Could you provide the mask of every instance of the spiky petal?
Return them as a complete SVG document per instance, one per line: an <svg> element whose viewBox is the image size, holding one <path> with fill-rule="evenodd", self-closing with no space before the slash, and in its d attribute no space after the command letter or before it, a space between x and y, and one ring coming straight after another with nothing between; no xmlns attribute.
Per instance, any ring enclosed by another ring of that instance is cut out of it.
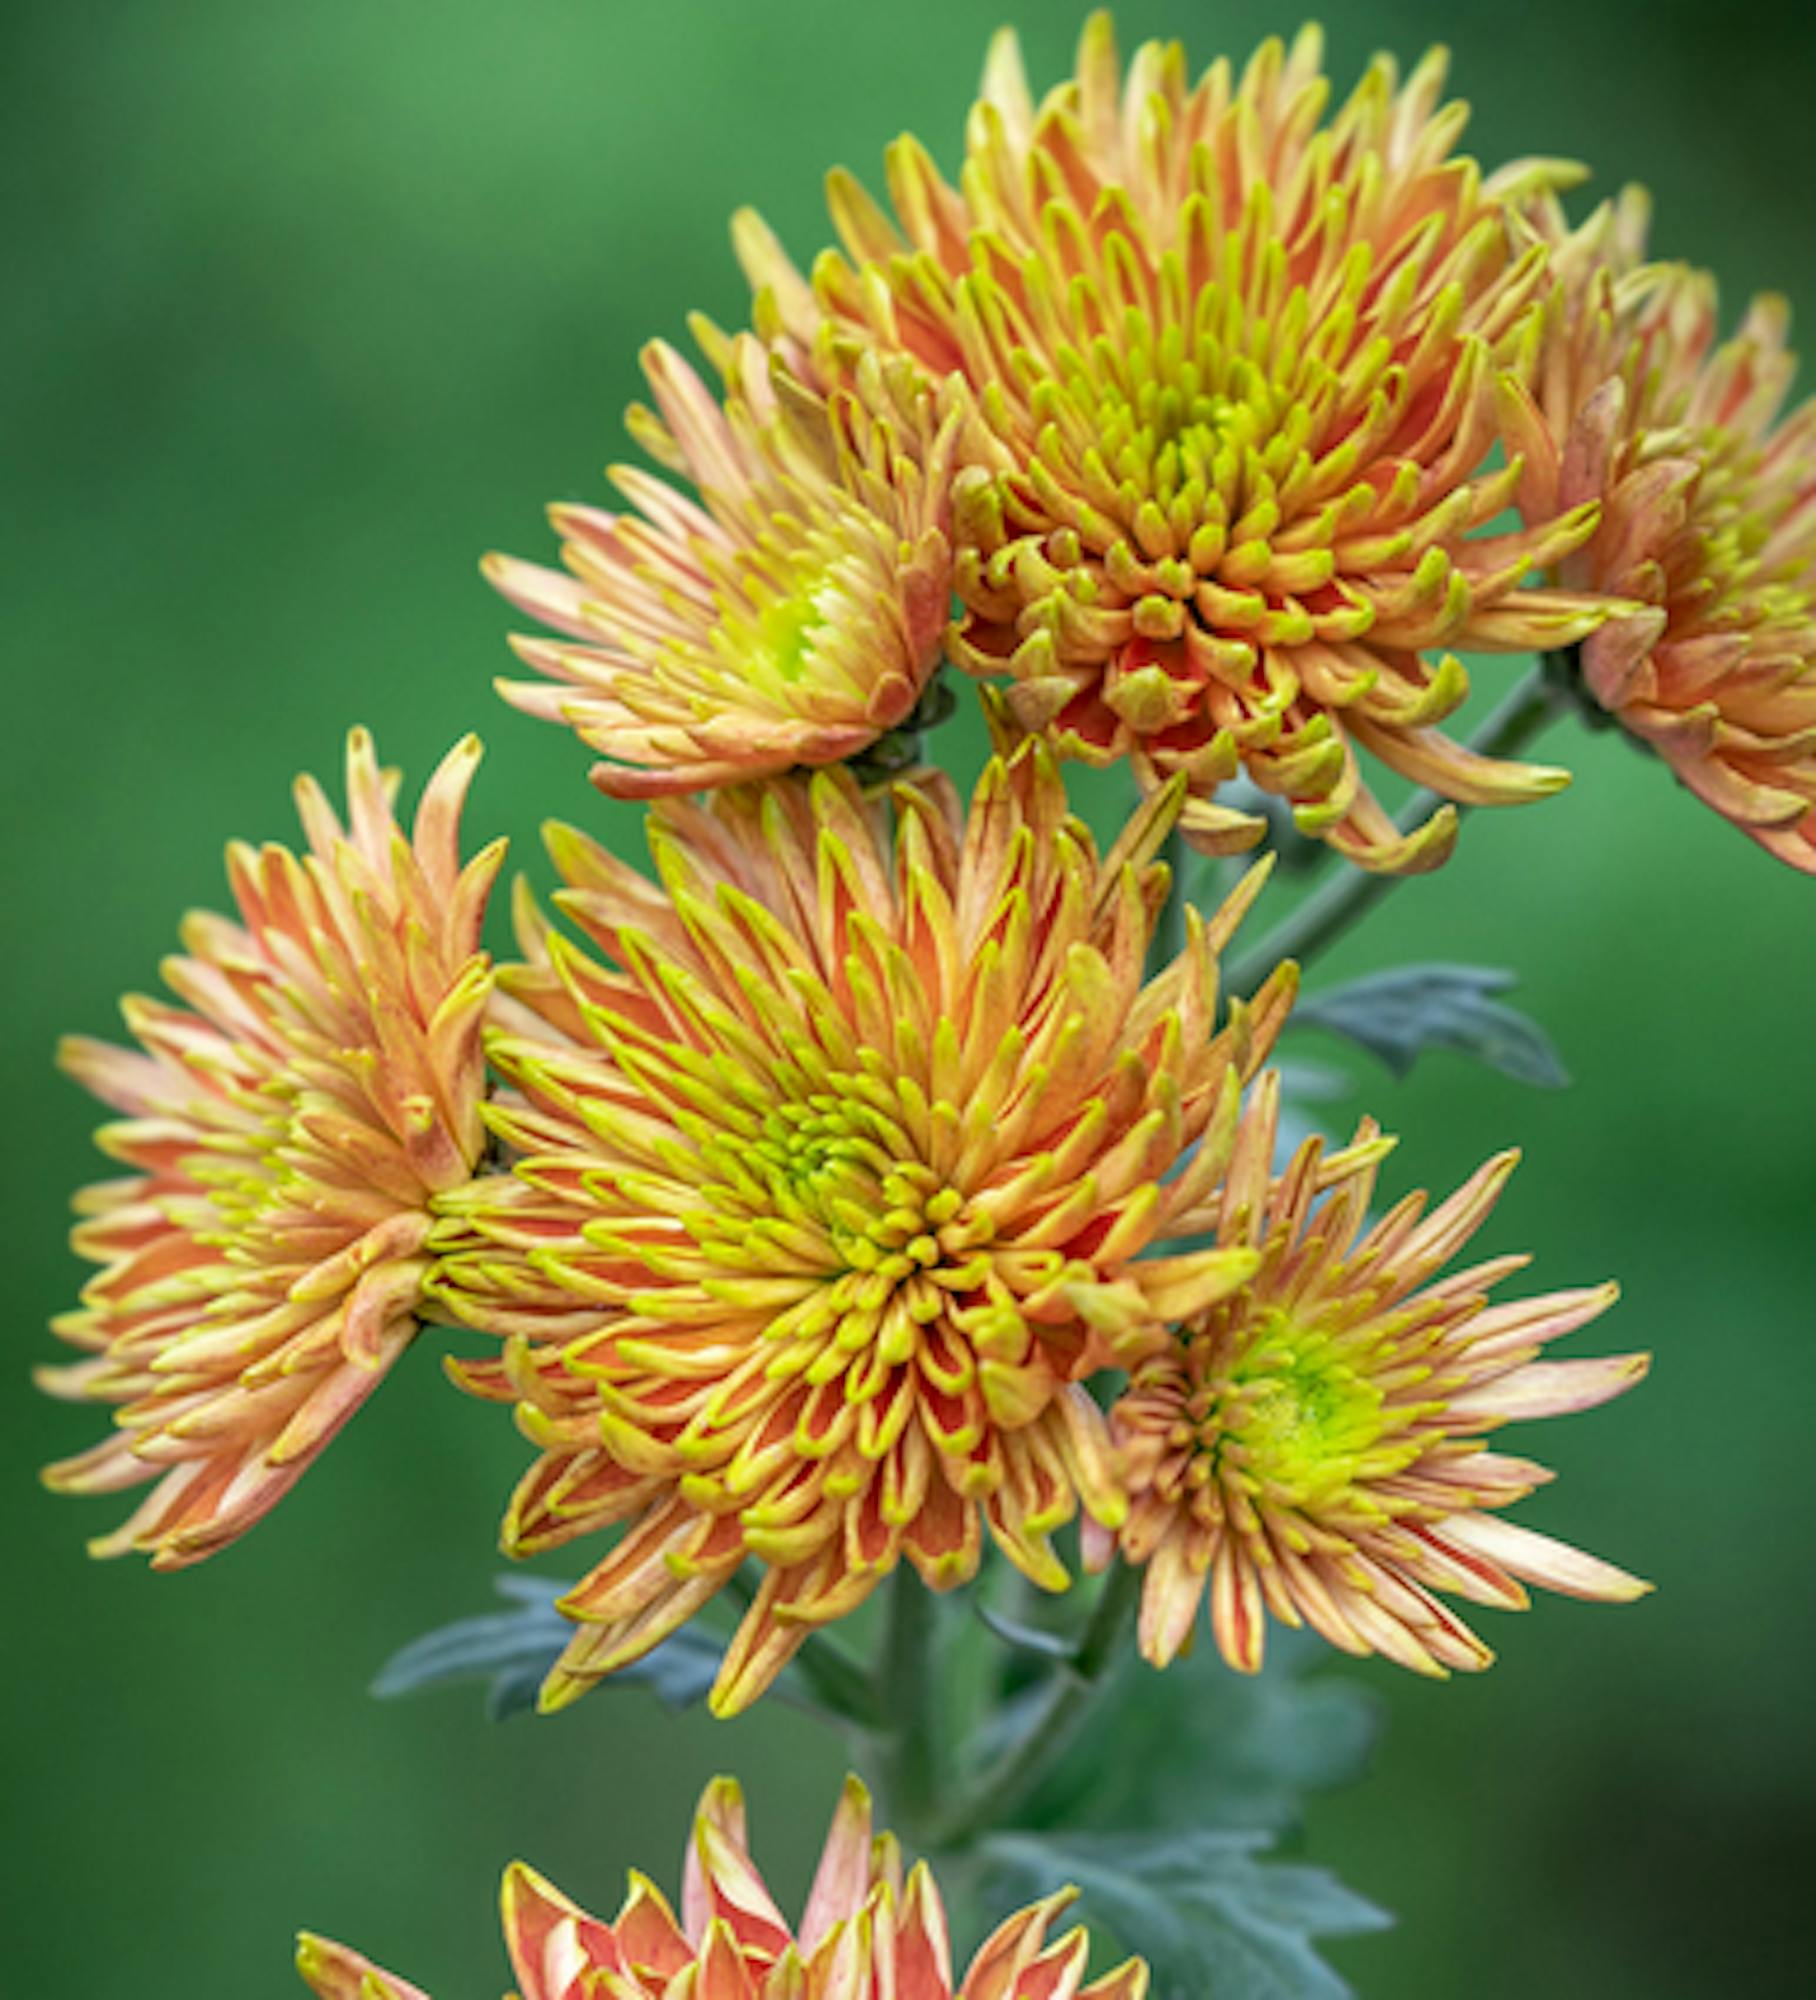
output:
<svg viewBox="0 0 1816 2000"><path fill-rule="evenodd" d="M848 1780L798 1925L791 1926L774 1901L750 1855L742 1795L733 1780L720 1778L706 1788L693 1826L679 1917L654 1883L633 1873L627 1899L611 1923L592 1917L527 1867L516 1865L506 1876L502 1898L505 1938L523 2000L767 2000L841 2000L874 1994L925 2000L1145 2000L1148 1969L1135 1959L1086 1985L1089 1939L1082 1929L1048 1935L1073 1898L1065 1891L1015 1913L985 1942L955 1987L942 1897L925 1863L906 1873L898 1846L889 1834L872 1835L870 1796L855 1778ZM314 1937L302 1938L298 1966L320 2000L427 2000L416 1988L379 1971L361 1956Z"/></svg>
<svg viewBox="0 0 1816 2000"><path fill-rule="evenodd" d="M1498 1516L1549 1476L1541 1466L1489 1450L1482 1439L1505 1422L1590 1408L1631 1387L1646 1371L1645 1355L1549 1363L1541 1350L1612 1304L1613 1285L1489 1305L1489 1291L1526 1260L1506 1257L1439 1277L1492 1207L1517 1157L1500 1155L1433 1211L1413 1195L1369 1226L1377 1162L1387 1147L1367 1124L1349 1150L1327 1158L1311 1139L1280 1178L1269 1182L1278 1095L1270 1072L1245 1116L1226 1183L1202 1221L1227 1248L1248 1247L1258 1260L1253 1278L1223 1301L1169 1329L1144 1326L1137 1312L1115 1329L1133 1376L1110 1416L1132 1497L1120 1538L1091 1533L1091 1560L1102 1564L1114 1548L1145 1569L1139 1643L1149 1661L1164 1666L1187 1644L1208 1591L1212 1632L1225 1659L1246 1672L1261 1666L1267 1616L1313 1628L1349 1654L1377 1653L1427 1675L1486 1667L1493 1655L1436 1592L1502 1608L1523 1608L1525 1582L1586 1598L1624 1602L1648 1588L1622 1571Z"/></svg>
<svg viewBox="0 0 1816 2000"><path fill-rule="evenodd" d="M430 2000L421 1989L381 1970L361 1955L310 1933L299 1936L296 1963L305 1981L322 2000Z"/></svg>
<svg viewBox="0 0 1816 2000"><path fill-rule="evenodd" d="M1736 333L1722 342L1715 279L1686 265L1645 262L1648 201L1632 187L1572 232L1554 201L1534 205L1539 233L1556 245L1546 368L1505 397L1506 435L1526 467L1519 501L1528 519L1599 502L1603 520L1592 539L1562 559L1560 582L1636 601L1637 611L1584 640L1582 682L1592 699L1661 755L1688 788L1776 857L1816 874L1816 400L1780 418L1796 364L1787 347L1788 307L1775 295L1755 298Z"/></svg>
<svg viewBox="0 0 1816 2000"><path fill-rule="evenodd" d="M1131 759L1146 784L1188 778L1187 833L1213 852L1253 844L1262 826L1217 797L1238 768L1294 804L1300 825L1371 869L1429 869L1450 851L1453 810L1402 839L1360 778L1357 750L1460 803L1505 804L1554 792L1565 772L1475 757L1439 730L1470 690L1454 651L1520 651L1578 640L1610 613L1601 598L1522 586L1594 530L1594 505L1556 509L1513 534L1490 530L1518 483L1518 466L1495 466L1495 392L1531 373L1546 252L1510 216L1506 197L1572 174L1555 163L1518 164L1487 180L1456 148L1466 109L1441 102L1446 58L1435 50L1404 83L1383 56L1331 117L1318 30L1262 46L1238 81L1221 60L1192 85L1178 44L1146 44L1122 72L1107 14L1086 26L1075 76L1035 105L1012 35L994 45L956 189L907 137L887 157L893 217L841 173L830 188L843 254L823 254L808 285L754 216L737 230L761 329L799 367L835 376L854 346L909 354L935 379L956 371L975 398L955 504L960 662L978 674L1011 674L1016 714L1083 757Z"/></svg>
<svg viewBox="0 0 1816 2000"><path fill-rule="evenodd" d="M976 1572L983 1527L1037 1584L1066 1585L1049 1537L1080 1507L1111 1523L1121 1515L1096 1406L1079 1383L1096 1361L1080 1298L1131 1286L1181 1302L1214 1297L1248 1268L1244 1250L1135 1261L1214 1182L1233 1130L1239 1085L1262 1060L1291 1000L1291 966L1217 1026L1217 955L1258 878L1151 979L1143 962L1168 870L1153 858L1179 802L1177 785L1142 809L1105 858L1069 811L1051 752L1031 741L987 767L967 815L936 775L895 790L895 835L845 772L662 805L651 823L660 890L577 834L558 832L552 850L569 887L560 902L605 958L574 948L526 906L521 933L530 964L502 975L516 1019L492 1039L493 1060L521 1097L489 1114L518 1164L445 1199L439 1291L448 1312L508 1341L506 1360L461 1371L478 1392L522 1400L523 1427L544 1449L508 1514L506 1546L531 1553L623 1521L623 1536L562 1605L582 1625L544 1691L553 1706L656 1645L755 1557L766 1575L719 1675L714 1705L731 1713L760 1694L812 1628L850 1612L904 1556L939 1590Z"/></svg>
<svg viewBox="0 0 1816 2000"><path fill-rule="evenodd" d="M457 841L460 806L481 752L471 737L448 754L424 792L409 841L391 814L397 775L379 770L368 734L354 730L347 751L348 824L344 828L311 778L296 786L308 852L232 845L227 870L239 920L196 912L183 925L184 954L162 968L179 1004L131 996L122 1009L140 1051L72 1037L61 1050L65 1068L123 1117L99 1130L98 1143L132 1172L79 1195L75 1248L103 1268L56 1330L92 1358L38 1373L51 1394L118 1406L114 1435L45 1474L59 1491L104 1492L157 1482L132 1518L92 1547L102 1556L140 1549L161 1569L192 1563L235 1539L275 1504L374 1388L417 1330L432 1199L471 1177L484 1147L482 1026L492 975L479 941L487 894L504 852L500 841L461 868Z"/></svg>
<svg viewBox="0 0 1816 2000"><path fill-rule="evenodd" d="M653 342L643 360L657 410L633 410L632 429L653 457L697 486L698 500L637 468L616 467L610 475L634 511L619 514L576 505L553 508L565 572L493 555L486 574L513 604L564 636L517 638L518 656L546 679L499 684L517 708L570 726L603 757L593 781L612 796L647 798L851 758L909 720L937 664L950 601L950 476L957 417L906 371L871 358L847 384L820 398L790 379L751 338L726 343L702 329L726 370L728 395L723 405L673 349Z"/></svg>

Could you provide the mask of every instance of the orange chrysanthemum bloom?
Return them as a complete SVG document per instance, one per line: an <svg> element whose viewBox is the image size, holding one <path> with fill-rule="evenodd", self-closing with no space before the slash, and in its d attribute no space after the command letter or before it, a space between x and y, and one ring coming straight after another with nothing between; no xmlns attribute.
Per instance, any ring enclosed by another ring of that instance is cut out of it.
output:
<svg viewBox="0 0 1816 2000"><path fill-rule="evenodd" d="M1435 728L1465 700L1469 679L1449 648L1495 653L1561 646L1589 633L1609 611L1600 599L1521 585L1589 536L1594 505L1557 511L1521 531L1481 533L1509 503L1520 469L1495 465L1495 389L1532 369L1546 259L1507 201L1560 175L1556 163L1517 164L1488 179L1454 150L1467 110L1439 103L1446 59L1434 51L1402 87L1384 56L1329 120L1318 30L1262 47L1238 83L1221 60L1192 86L1179 45L1147 44L1122 74L1107 14L1086 26L1076 76L1035 105L1012 34L994 43L956 189L908 137L887 158L894 220L842 172L830 184L843 253L823 253L809 286L756 218L742 217L737 236L764 333L800 368L835 380L853 351L907 352L934 378L961 375L978 407L956 493L958 660L977 674L1010 673L1016 716L1092 760L1130 757L1145 784L1188 777L1187 834L1214 852L1253 844L1262 824L1215 798L1238 769L1295 805L1299 824L1370 869L1436 866L1455 839L1453 810L1402 838L1360 778L1356 749L1457 802L1504 804L1556 791L1565 772L1476 757Z"/></svg>
<svg viewBox="0 0 1816 2000"><path fill-rule="evenodd" d="M1140 1649L1154 1665L1167 1665L1188 1642L1208 1587L1212 1631L1226 1661L1248 1672L1261 1666L1267 1613L1294 1627L1308 1624L1346 1653L1377 1653L1426 1674L1483 1668L1493 1655L1434 1591L1501 1608L1524 1608L1521 1579L1578 1597L1625 1602L1649 1587L1618 1569L1497 1516L1549 1477L1540 1465L1487 1450L1482 1435L1506 1422L1590 1408L1633 1386L1647 1369L1644 1354L1552 1363L1535 1359L1544 1345L1600 1314L1617 1296L1612 1284L1489 1306L1490 1289L1528 1260L1514 1255L1436 1277L1485 1218L1518 1158L1500 1155L1428 1215L1419 1194L1367 1225L1377 1162L1387 1147L1366 1124L1349 1152L1326 1159L1314 1139L1270 1185L1278 1095L1270 1072L1246 1113L1214 1220L1219 1243L1253 1249L1259 1264L1247 1285L1150 1344L1110 1417L1132 1497L1119 1545L1125 1560L1144 1565ZM1092 1560L1107 1561L1113 1539L1092 1534Z"/></svg>
<svg viewBox="0 0 1816 2000"><path fill-rule="evenodd" d="M504 1878L503 1926L521 2000L850 2000L875 1995L898 2000L1144 2000L1149 1974L1137 1959L1086 1985L1091 1940L1081 1928L1048 1940L1053 1923L1073 1899L1070 1891L1050 1896L1007 1919L983 1945L955 1987L941 1894L924 1862L906 1874L898 1845L888 1833L872 1837L870 1796L856 1779L848 1780L797 1929L782 1916L749 1854L743 1799L734 1781L720 1778L707 1788L696 1818L687 1859L680 1920L655 1884L634 1872L627 1900L612 1923L593 1918L521 1863ZM300 1941L298 1968L320 2000L428 2000L421 1990L339 1946L306 1934Z"/></svg>
<svg viewBox="0 0 1816 2000"><path fill-rule="evenodd" d="M499 841L461 868L457 822L480 749L471 737L451 751L427 786L408 842L391 816L397 774L379 771L368 734L354 730L347 752L348 825L344 830L313 779L299 779L295 795L310 851L230 846L227 871L240 920L196 912L182 928L186 955L166 961L163 976L183 1005L130 996L122 1012L143 1053L75 1037L61 1051L67 1069L124 1118L99 1130L99 1144L133 1171L79 1195L75 1248L104 1268L55 1330L93 1358L38 1374L52 1394L119 1406L113 1436L45 1474L58 1490L99 1493L157 1482L131 1519L91 1547L99 1555L145 1550L159 1569L186 1566L234 1540L276 1504L383 1376L417 1330L433 1199L469 1179L484 1150L482 1026L492 975L478 941L488 892L504 853Z"/></svg>
<svg viewBox="0 0 1816 2000"><path fill-rule="evenodd" d="M528 1554L624 1521L622 1539L561 1604L582 1625L543 1691L554 1707L660 1642L755 1557L767 1572L718 1676L714 1707L734 1713L766 1687L812 1628L850 1612L904 1556L939 1590L976 1572L982 1525L1037 1584L1066 1585L1048 1538L1079 1506L1112 1523L1121 1511L1098 1410L1078 1382L1094 1361L1078 1299L1132 1286L1159 1311L1210 1300L1247 1272L1249 1253L1206 1252L1134 1262L1213 1186L1233 1133L1240 1085L1263 1058L1291 1001L1291 965L1217 1029L1217 956L1258 877L1206 926L1193 911L1181 955L1148 979L1143 959L1169 871L1152 859L1178 807L1177 786L1142 807L1106 858L1071 816L1049 751L1033 741L988 766L967 816L935 773L895 790L896 834L843 771L659 807L650 830L660 889L571 831L553 841L568 910L609 962L587 956L526 911L521 933L531 966L502 976L519 1017L490 1052L522 1101L492 1107L493 1126L521 1160L442 1204L451 1228L438 1281L449 1313L512 1342L504 1361L463 1371L479 1392L524 1400L523 1424L545 1451L511 1504L506 1546Z"/></svg>
<svg viewBox="0 0 1816 2000"><path fill-rule="evenodd" d="M1581 647L1582 682L1595 701L1665 759L1687 787L1775 856L1816 874L1816 400L1779 421L1796 365L1786 346L1788 308L1777 296L1756 298L1734 337L1720 344L1715 279L1686 265L1644 262L1648 207L1643 191L1631 189L1571 232L1554 201L1537 207L1539 229L1557 245L1546 364L1529 385L1509 385L1505 416L1510 445L1525 461L1520 503L1529 521L1599 500L1602 526L1559 569L1563 583L1637 601L1645 610L1594 632Z"/></svg>
<svg viewBox="0 0 1816 2000"><path fill-rule="evenodd" d="M508 600L567 638L516 638L513 648L545 681L499 683L502 694L527 713L567 723L607 759L591 773L599 789L618 797L656 797L854 757L910 718L938 664L950 603L950 464L957 420L909 371L871 360L823 400L792 382L748 336L731 343L703 325L704 342L720 361L730 392L723 406L672 348L653 342L643 364L659 413L633 408L630 427L649 455L699 488L699 501L637 467L615 467L609 475L636 512L619 515L584 506L554 507L566 573L494 555L485 571Z"/></svg>

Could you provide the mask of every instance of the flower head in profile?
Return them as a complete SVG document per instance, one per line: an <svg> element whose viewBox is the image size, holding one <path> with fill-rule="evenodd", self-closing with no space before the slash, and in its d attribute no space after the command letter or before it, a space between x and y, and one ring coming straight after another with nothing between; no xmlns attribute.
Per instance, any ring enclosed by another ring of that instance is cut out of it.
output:
<svg viewBox="0 0 1816 2000"><path fill-rule="evenodd" d="M633 1873L628 1898L611 1923L590 1916L521 1863L507 1874L502 1895L505 1939L522 2000L836 2000L871 1994L926 2000L1144 2000L1147 1968L1136 1959L1087 1984L1090 1937L1080 1928L1049 1937L1073 1893L1055 1894L1014 1914L989 1937L955 1985L942 1898L924 1862L907 1873L893 1836L872 1834L870 1797L856 1778L848 1781L797 1927L778 1909L750 1855L743 1799L734 1781L719 1778L703 1794L690 1842L679 1918L651 1880ZM336 1944L306 1934L300 1941L298 1967L319 2000L427 2000L420 1990Z"/></svg>
<svg viewBox="0 0 1816 2000"><path fill-rule="evenodd" d="M1780 418L1794 372L1784 301L1758 297L1731 338L1721 340L1714 278L1684 265L1645 262L1648 207L1642 191L1631 188L1572 232L1554 201L1536 205L1539 230L1557 246L1546 368L1506 394L1507 438L1525 466L1520 502L1529 520L1599 502L1601 525L1559 568L1563 583L1632 600L1635 611L1588 636L1581 649L1582 681L1592 699L1663 757L1689 789L1781 860L1816 874L1816 400Z"/></svg>
<svg viewBox="0 0 1816 2000"><path fill-rule="evenodd" d="M183 1567L232 1541L275 1505L381 1379L417 1330L433 1199L471 1177L484 1149L482 1023L492 978L479 933L502 841L461 867L457 821L480 750L471 737L451 751L425 789L408 841L392 819L396 774L381 772L364 730L349 737L345 829L311 778L296 786L308 852L232 845L227 864L238 920L196 912L183 927L184 952L162 968L178 1005L134 995L122 1009L138 1051L75 1037L61 1051L65 1068L122 1116L97 1138L130 1171L77 1197L76 1249L103 1268L56 1330L90 1357L38 1375L52 1394L117 1406L113 1434L45 1475L58 1490L101 1493L156 1482L129 1521L92 1546L98 1555L144 1550L159 1568Z"/></svg>
<svg viewBox="0 0 1816 2000"><path fill-rule="evenodd" d="M1138 1259L1213 1184L1233 1133L1240 1085L1262 1059L1291 1000L1290 965L1218 1026L1217 954L1258 879L1206 925L1192 912L1181 953L1149 978L1143 964L1168 871L1153 858L1178 805L1177 786L1144 806L1105 857L1069 811L1051 753L1030 741L988 766L967 814L932 773L873 804L842 771L659 806L651 823L659 889L575 833L555 837L565 909L604 957L579 950L526 909L521 933L531 964L503 975L514 1017L491 1041L494 1062L519 1095L489 1114L517 1165L448 1199L439 1286L448 1312L508 1341L504 1361L464 1369L469 1387L522 1402L524 1428L544 1448L507 1517L506 1546L530 1554L622 1521L622 1537L561 1605L581 1626L543 1691L552 1707L658 1644L755 1557L764 1580L726 1656L713 1701L726 1714L756 1698L812 1628L850 1613L904 1557L938 1590L976 1572L984 1528L1036 1584L1067 1584L1049 1539L1080 1507L1113 1524L1121 1511L1098 1410L1080 1383L1097 1358L1078 1300L1110 1285L1171 1311L1215 1298L1253 1262L1246 1249Z"/></svg>
<svg viewBox="0 0 1816 2000"><path fill-rule="evenodd" d="M564 504L551 512L563 542L563 572L496 555L486 562L488 577L513 604L563 636L517 638L514 649L544 680L499 684L507 698L527 713L570 724L603 758L593 782L615 797L656 797L854 757L910 719L937 666L950 603L950 465L957 420L911 372L873 358L823 398L794 383L749 336L733 342L702 329L728 380L723 404L671 347L653 342L643 360L657 410L632 410L632 430L651 456L697 488L697 498L638 468L615 467L611 475L632 512Z"/></svg>
<svg viewBox="0 0 1816 2000"><path fill-rule="evenodd" d="M1591 1408L1632 1386L1646 1371L1643 1354L1552 1363L1538 1358L1544 1345L1596 1317L1616 1296L1612 1285L1490 1305L1490 1290L1527 1260L1514 1255L1438 1276L1484 1219L1516 1161L1511 1153L1493 1160L1434 1210L1415 1194L1369 1225L1376 1164L1386 1147L1366 1125L1352 1149L1328 1158L1309 1140L1280 1179L1269 1181L1278 1097L1270 1072L1245 1115L1215 1217L1218 1241L1254 1250L1259 1265L1244 1287L1130 1354L1131 1382L1110 1415L1132 1496L1119 1544L1125 1560L1145 1566L1139 1643L1150 1662L1165 1666L1189 1643L1206 1591L1214 1640L1230 1665L1252 1672L1262 1664L1266 1617L1312 1628L1346 1653L1379 1654L1428 1675L1488 1666L1491 1653L1436 1592L1503 1609L1525 1607L1524 1581L1579 1597L1624 1602L1648 1588L1630 1575L1498 1515L1550 1477L1540 1465L1489 1450L1483 1436L1507 1422ZM1107 1560L1113 1540L1094 1534L1093 1559Z"/></svg>
<svg viewBox="0 0 1816 2000"><path fill-rule="evenodd" d="M761 332L802 368L830 378L865 347L909 355L935 380L957 373L977 405L956 490L958 659L977 674L1011 674L1016 715L1090 759L1131 758L1145 783L1188 779L1187 834L1215 852L1253 844L1262 824L1217 795L1237 770L1294 805L1299 825L1374 870L1428 869L1449 853L1457 815L1447 808L1402 837L1361 779L1357 750L1456 802L1502 804L1554 792L1566 773L1475 756L1440 730L1470 689L1453 649L1493 653L1563 645L1594 629L1609 609L1599 598L1522 586L1594 530L1594 504L1556 510L1511 533L1492 527L1518 485L1519 467L1496 464L1495 389L1532 369L1547 254L1508 210L1508 198L1568 171L1532 162L1487 178L1456 147L1467 111L1440 101L1446 62L1436 51L1402 84L1385 56L1330 116L1318 30L1262 47L1238 81L1222 60L1192 84L1179 45L1146 44L1123 73L1107 14L1085 28L1076 75L1036 105L1011 34L994 43L956 189L906 137L888 156L893 218L842 173L830 185L842 251L823 254L808 285L753 216L738 227Z"/></svg>

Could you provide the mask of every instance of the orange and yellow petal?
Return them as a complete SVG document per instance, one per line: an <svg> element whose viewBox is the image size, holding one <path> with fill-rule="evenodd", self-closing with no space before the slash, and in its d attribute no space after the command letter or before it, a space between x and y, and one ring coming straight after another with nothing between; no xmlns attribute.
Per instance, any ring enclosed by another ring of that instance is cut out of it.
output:
<svg viewBox="0 0 1816 2000"><path fill-rule="evenodd" d="M1087 1985L1089 1939L1082 1930L1049 1935L1071 1896L1058 1894L1007 1919L989 1939L955 1986L943 1899L925 1864L905 1875L893 1839L872 1834L870 1798L858 1780L848 1780L797 1928L782 1915L750 1855L742 1795L730 1779L709 1784L695 1819L679 1918L654 1884L635 1873L618 1916L610 1922L592 1917L528 1868L517 1864L506 1876L502 1900L505 1939L522 2000L571 2000L581 1992L608 2000L801 2000L809 1994L895 1994L911 2000L1145 2000L1147 1969L1135 1959ZM303 1939L298 1964L320 2000L425 2000L425 1996L351 1952L312 1937Z"/></svg>

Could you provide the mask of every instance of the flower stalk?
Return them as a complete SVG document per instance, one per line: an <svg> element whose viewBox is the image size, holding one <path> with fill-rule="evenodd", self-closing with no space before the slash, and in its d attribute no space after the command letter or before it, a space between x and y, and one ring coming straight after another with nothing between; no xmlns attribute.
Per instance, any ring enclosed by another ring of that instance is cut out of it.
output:
<svg viewBox="0 0 1816 2000"><path fill-rule="evenodd" d="M1289 958L1303 967L1343 937L1405 877L1342 865L1316 887L1259 943L1233 961L1228 974L1229 991L1235 996L1250 996L1278 964ZM1469 746L1472 753L1488 757L1509 756L1530 742L1572 705L1566 669L1569 653L1543 654L1490 716ZM1426 823L1439 801L1423 788L1409 796L1395 820L1403 830Z"/></svg>
<svg viewBox="0 0 1816 2000"><path fill-rule="evenodd" d="M1072 1658L1058 1666L1043 1696L1024 1726L975 1784L934 1827L933 1844L939 1850L956 1850L989 1828L1014 1824L1014 1816L1071 1746L1083 1722L1128 1652L1140 1599L1140 1572L1120 1563L1111 1570Z"/></svg>
<svg viewBox="0 0 1816 2000"><path fill-rule="evenodd" d="M905 1564L897 1569L885 1606L883 1636L876 1670L876 1707L886 1726L878 1747L884 1789L894 1818L912 1836L918 1836L930 1824L939 1804L942 1759L939 1732L937 1603L912 1569Z"/></svg>

